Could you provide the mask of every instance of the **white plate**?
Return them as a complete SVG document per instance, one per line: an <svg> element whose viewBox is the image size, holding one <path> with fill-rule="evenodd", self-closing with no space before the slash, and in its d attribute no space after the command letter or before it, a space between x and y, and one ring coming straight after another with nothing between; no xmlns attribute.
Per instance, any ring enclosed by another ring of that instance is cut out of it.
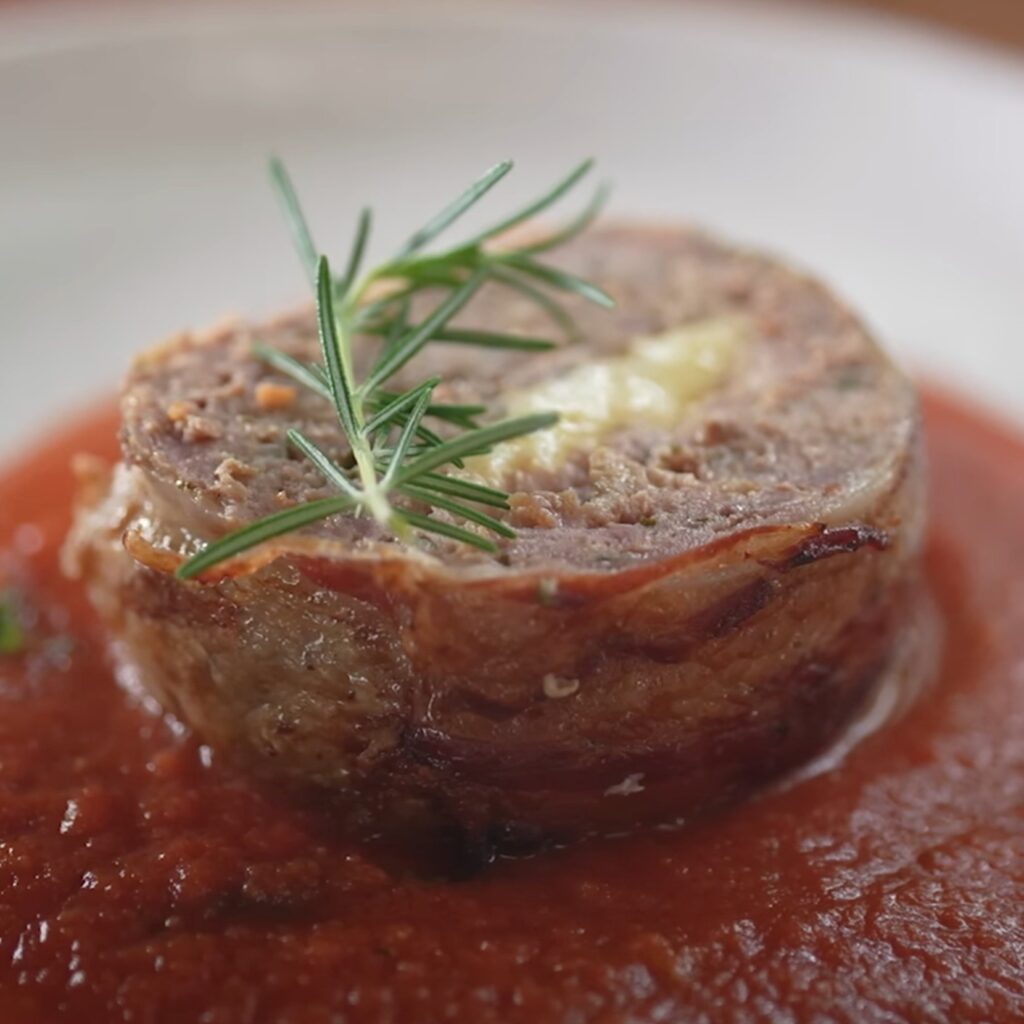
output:
<svg viewBox="0 0 1024 1024"><path fill-rule="evenodd" d="M201 324L230 309L259 315L303 296L303 283L264 179L264 157L273 149L287 156L326 247L342 251L357 206L368 200L381 208L382 240L392 241L483 167L510 154L520 165L498 206L544 184L584 154L594 153L616 185L615 213L697 220L742 241L774 249L820 272L857 306L911 365L941 376L1024 418L1024 63L889 21L762 4L510 3L409 3L289 4L288 9L14 4L0 13L0 455L66 410L110 389L132 351L180 327Z"/></svg>

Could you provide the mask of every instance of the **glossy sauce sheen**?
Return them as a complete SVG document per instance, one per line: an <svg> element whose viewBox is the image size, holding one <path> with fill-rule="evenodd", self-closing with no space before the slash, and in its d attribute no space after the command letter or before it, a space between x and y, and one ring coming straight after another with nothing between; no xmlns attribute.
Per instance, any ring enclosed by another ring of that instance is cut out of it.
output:
<svg viewBox="0 0 1024 1024"><path fill-rule="evenodd" d="M21 550L42 615L39 633L73 637L71 657L57 641L29 659L0 656L0 1019L6 1024L46 1022L353 1022L878 1021L1018 1021L1024 1019L1024 443L948 400L926 399L932 482L929 571L946 629L940 677L908 715L862 742L836 770L761 797L688 829L588 844L526 860L501 862L475 878L455 883L424 871L416 857L356 845L332 833L329 810L263 791L137 705L116 687L104 657L103 640L78 590L61 579L55 563L70 500L69 455L82 448L113 455L113 415L101 414L42 448L0 480L0 548Z"/></svg>

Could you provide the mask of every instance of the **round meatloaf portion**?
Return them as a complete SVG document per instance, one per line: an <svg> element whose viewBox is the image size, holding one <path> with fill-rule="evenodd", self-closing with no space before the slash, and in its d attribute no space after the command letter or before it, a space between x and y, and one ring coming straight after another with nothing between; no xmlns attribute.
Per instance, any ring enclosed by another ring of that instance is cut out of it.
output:
<svg viewBox="0 0 1024 1024"><path fill-rule="evenodd" d="M186 583L173 571L198 545L274 510L333 493L315 469L288 448L284 432L295 425L341 461L347 453L328 402L279 375L251 352L255 339L308 361L318 356L314 317L308 310L255 327L238 321L172 339L138 357L123 387L122 463L111 472L87 469L67 560L109 623L132 676L208 741L267 774L330 788L344 813L371 827L410 820L449 823L494 841L575 836L690 816L798 765L836 738L913 633L923 519L918 414L913 390L849 310L820 284L763 255L737 250L693 230L614 226L595 230L559 252L559 264L598 283L617 299L615 311L574 304L577 339L533 355L435 342L408 368L408 381L443 375L439 400L486 404L495 417L516 410L516 397L629 354L640 339L727 322L742 340L708 386L680 404L670 422L627 415L545 463L525 457L491 465L512 497L505 518L518 534L492 555L430 535L403 544L366 517L339 516L270 543ZM462 322L504 332L550 333L537 307L496 284L486 286ZM356 358L367 358L375 342L362 340Z"/></svg>

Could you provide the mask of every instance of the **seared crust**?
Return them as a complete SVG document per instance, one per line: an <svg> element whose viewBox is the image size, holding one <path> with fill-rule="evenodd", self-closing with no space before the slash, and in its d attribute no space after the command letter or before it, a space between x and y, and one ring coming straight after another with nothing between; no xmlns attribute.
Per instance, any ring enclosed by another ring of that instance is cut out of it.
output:
<svg viewBox="0 0 1024 1024"><path fill-rule="evenodd" d="M620 294L616 336L605 326L592 342L601 353L620 350L629 336L720 313L744 314L754 327L740 367L666 436L636 427L579 456L559 480L518 478L513 520L521 534L498 561L442 546L412 551L351 518L267 545L203 583L180 583L172 575L192 534L209 536L261 512L267 501L316 497L320 486L300 463L283 475L276 437L245 449L244 439L299 419L315 430L324 416L298 395L288 417L254 397L267 372L244 353L250 330L236 327L147 356L134 369L125 398L125 464L87 489L68 551L69 567L84 576L137 679L205 738L270 774L324 785L346 796L351 815L371 825L402 818L444 819L499 836L572 836L689 815L798 764L830 741L865 700L913 613L922 525L922 469L913 392L855 321L822 287L758 256L738 254L691 232L605 231L569 254L570 264ZM165 411L201 381L205 372L233 373L223 405L208 399L203 412L225 443L223 450L188 441ZM453 396L487 395L510 369L499 359L455 378ZM228 496L217 477L230 443L244 464L265 461ZM529 359L518 380L530 380L587 356L582 350ZM484 314L494 330L522 325L521 314L493 295ZM310 346L308 319L273 328L284 347ZM655 526L628 519L645 507ZM268 474L284 499L269 499ZM664 454L683 460L668 470Z"/></svg>

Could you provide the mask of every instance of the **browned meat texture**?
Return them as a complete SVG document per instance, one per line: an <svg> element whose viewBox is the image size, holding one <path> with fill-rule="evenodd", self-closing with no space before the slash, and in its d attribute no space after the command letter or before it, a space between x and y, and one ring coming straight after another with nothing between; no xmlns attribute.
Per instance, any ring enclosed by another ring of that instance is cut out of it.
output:
<svg viewBox="0 0 1024 1024"><path fill-rule="evenodd" d="M558 563L583 569L622 567L696 546L740 526L805 519L809 502L824 506L866 472L888 472L916 426L909 384L878 351L854 316L819 285L760 255L735 251L694 232L608 228L587 237L561 254L565 266L603 282L619 302L614 313L579 302L572 307L582 341L550 353L534 355L438 344L409 367L416 380L437 372L446 378L439 400L486 401L500 414L502 394L599 357L620 353L633 338L724 315L741 315L753 334L721 387L688 410L671 430L627 426L576 456L557 474L521 474L508 481L519 539L505 548L503 560L516 567ZM142 355L129 373L123 404L125 458L169 504L166 519L196 524L199 533L216 532L295 502L334 494L313 467L285 445L285 430L297 422L321 446L341 458L346 450L328 402L298 388L249 354L255 337L308 360L319 353L310 312L261 327L234 324L200 335L184 335ZM495 285L469 308L476 325L550 336L553 327L532 304ZM381 538L372 520L340 516L312 532L350 542ZM464 560L467 549L443 543L432 550L446 560Z"/></svg>
<svg viewBox="0 0 1024 1024"><path fill-rule="evenodd" d="M606 287L619 301L615 313L578 307L581 340L551 353L526 356L439 344L415 364L415 374L445 373L445 400L485 400L500 414L502 394L624 350L632 338L723 315L742 317L749 337L722 382L665 429L631 423L572 455L557 471L517 471L509 481L517 537L495 558L442 542L401 546L365 519L342 517L268 545L207 582L181 583L172 574L190 544L288 504L330 493L313 468L287 451L283 431L296 424L338 457L345 455L327 403L292 386L249 354L254 336L309 359L316 351L311 315L303 313L259 328L237 323L173 340L137 359L123 394L123 464L111 475L91 470L67 560L85 579L137 680L203 735L266 773L328 786L345 797L346 812L370 823L423 816L505 836L576 835L687 815L790 768L829 742L864 700L912 621L922 523L917 411L912 390L851 314L820 285L765 257L732 249L693 231L603 228L564 252L563 263ZM472 310L478 323L497 330L549 330L521 300L494 288Z"/></svg>

